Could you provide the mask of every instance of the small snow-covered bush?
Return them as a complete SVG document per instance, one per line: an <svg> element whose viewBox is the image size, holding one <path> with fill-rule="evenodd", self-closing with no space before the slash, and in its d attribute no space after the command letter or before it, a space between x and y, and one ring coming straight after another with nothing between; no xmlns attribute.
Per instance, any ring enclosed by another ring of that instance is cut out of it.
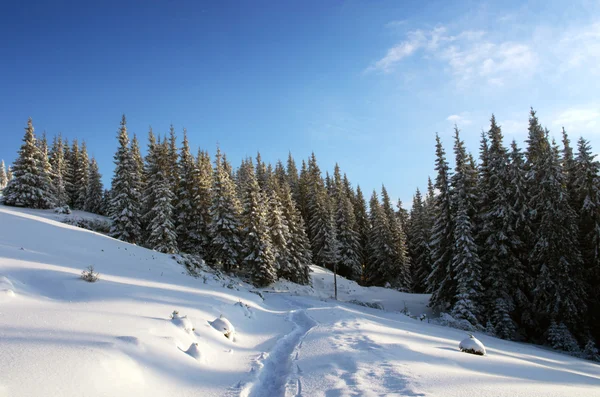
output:
<svg viewBox="0 0 600 397"><path fill-rule="evenodd" d="M62 214L71 214L71 211L69 206L67 205L63 205L65 206L57 207L54 210L55 213Z"/></svg>
<svg viewBox="0 0 600 397"><path fill-rule="evenodd" d="M581 352L580 348L576 340L567 327L563 322L557 324L553 320L548 330L548 340L552 348L574 354L577 354Z"/></svg>
<svg viewBox="0 0 600 397"><path fill-rule="evenodd" d="M192 343L189 348L184 352L197 360L201 360L202 356L200 349L199 351L199 347L198 343Z"/></svg>
<svg viewBox="0 0 600 397"><path fill-rule="evenodd" d="M486 351L484 345L476 338L470 334L468 338L466 338L459 343L459 349L463 352L469 353L477 355L485 355Z"/></svg>
<svg viewBox="0 0 600 397"><path fill-rule="evenodd" d="M350 303L361 306L380 310L384 310L383 306L379 303L375 302L365 302L354 299L347 301Z"/></svg>
<svg viewBox="0 0 600 397"><path fill-rule="evenodd" d="M234 338L235 333L235 329L234 327L229 320L225 318L221 315L220 317L209 323L213 328L223 333L226 338L230 339Z"/></svg>
<svg viewBox="0 0 600 397"><path fill-rule="evenodd" d="M594 361L600 361L600 356L598 350L595 345L595 344L592 339L589 339L586 345L585 346L583 353L583 358Z"/></svg>
<svg viewBox="0 0 600 397"><path fill-rule="evenodd" d="M93 265L89 265L86 269L82 271L80 278L85 281L92 283L98 281L99 279L99 273L95 272L94 270L95 270Z"/></svg>
<svg viewBox="0 0 600 397"><path fill-rule="evenodd" d="M170 316L170 318L173 324L179 327L184 329L186 332L190 333L194 331L195 331L195 329L190 319L186 316L180 316L179 311L175 310L174 310Z"/></svg>
<svg viewBox="0 0 600 397"><path fill-rule="evenodd" d="M98 219L86 219L78 218L72 219L68 218L64 220L63 219L63 223L89 230L104 234L108 234L111 226L109 222Z"/></svg>
<svg viewBox="0 0 600 397"><path fill-rule="evenodd" d="M448 313L441 313L439 317L436 322L443 326L448 326L454 328L472 332L472 331L476 331L476 328L468 321L464 319L456 319Z"/></svg>

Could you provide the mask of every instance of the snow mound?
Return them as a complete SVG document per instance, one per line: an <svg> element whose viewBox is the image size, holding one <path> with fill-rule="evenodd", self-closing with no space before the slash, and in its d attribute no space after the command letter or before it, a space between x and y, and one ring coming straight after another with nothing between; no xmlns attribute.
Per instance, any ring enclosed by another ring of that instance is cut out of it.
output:
<svg viewBox="0 0 600 397"><path fill-rule="evenodd" d="M189 348L185 351L185 353L197 360L201 360L202 356L202 354L199 348L199 344L197 343L192 343Z"/></svg>
<svg viewBox="0 0 600 397"><path fill-rule="evenodd" d="M178 311L174 311L171 315L171 322L175 325L189 333L193 332L195 329L192 322L191 321L187 316L180 316L180 315Z"/></svg>
<svg viewBox="0 0 600 397"><path fill-rule="evenodd" d="M459 349L463 352L479 355L485 355L486 351L484 345L476 338L472 335L470 335L459 343Z"/></svg>
<svg viewBox="0 0 600 397"><path fill-rule="evenodd" d="M15 295L14 291L11 289L3 289L2 292L6 295L4 296L10 297L14 297Z"/></svg>
<svg viewBox="0 0 600 397"><path fill-rule="evenodd" d="M223 333L227 338L232 339L232 338L235 334L235 329L234 327L229 320L221 316L213 321L208 323L213 327L213 328Z"/></svg>
<svg viewBox="0 0 600 397"><path fill-rule="evenodd" d="M245 316L249 318L253 318L253 313L250 306L244 303L241 300L236 303L235 302L235 306L241 307L243 311Z"/></svg>

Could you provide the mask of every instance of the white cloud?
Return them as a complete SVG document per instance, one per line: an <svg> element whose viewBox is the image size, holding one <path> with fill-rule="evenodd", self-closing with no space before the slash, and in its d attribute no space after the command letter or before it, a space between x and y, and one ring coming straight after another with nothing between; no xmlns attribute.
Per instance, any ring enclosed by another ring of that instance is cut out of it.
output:
<svg viewBox="0 0 600 397"><path fill-rule="evenodd" d="M468 117L469 114L467 112L463 112L459 114L454 114L447 117L446 120L452 123L453 124L466 126L472 124L472 119L471 121Z"/></svg>
<svg viewBox="0 0 600 397"><path fill-rule="evenodd" d="M553 121L553 125L559 128L564 127L568 133L584 134L597 133L600 128L600 106L588 106L590 107L574 108L569 108L559 113Z"/></svg>
<svg viewBox="0 0 600 397"><path fill-rule="evenodd" d="M408 33L406 40L389 49L385 56L367 68L367 72L376 71L391 73L400 62L421 50L434 58L447 64L449 69L458 81L464 83L477 77L485 79L489 84L498 86L504 83L504 76L517 74L522 75L530 74L535 68L538 62L538 57L528 44L507 41L496 43L486 37L485 32L468 30L463 31L456 35L449 34L447 27L439 26L428 31L416 30Z"/></svg>

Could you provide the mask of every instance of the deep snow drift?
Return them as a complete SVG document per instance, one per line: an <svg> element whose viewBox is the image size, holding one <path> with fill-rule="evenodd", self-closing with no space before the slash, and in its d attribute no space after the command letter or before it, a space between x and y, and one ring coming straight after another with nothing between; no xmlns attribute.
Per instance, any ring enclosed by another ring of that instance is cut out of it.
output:
<svg viewBox="0 0 600 397"><path fill-rule="evenodd" d="M0 396L187 396L600 396L600 365L528 345L508 342L477 334L487 351L485 356L463 354L457 344L467 336L464 332L415 320L398 312L405 309L418 316L426 312L427 295L404 294L380 288L364 288L340 278L340 302L332 301L332 273L314 267L312 288L282 282L260 291L235 279L206 272L193 279L172 257L120 242L99 234L57 222L65 217L48 211L23 210L0 206ZM234 338L225 338L224 331L210 326L215 319L227 319L235 330ZM82 270L92 264L101 276L97 283L87 283L79 279ZM351 300L380 304L386 311L347 302ZM76 211L72 216L93 217Z"/></svg>

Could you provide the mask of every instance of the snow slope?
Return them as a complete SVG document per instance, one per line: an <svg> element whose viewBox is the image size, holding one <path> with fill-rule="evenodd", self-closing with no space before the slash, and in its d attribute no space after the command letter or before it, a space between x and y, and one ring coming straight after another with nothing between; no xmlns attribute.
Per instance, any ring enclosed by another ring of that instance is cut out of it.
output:
<svg viewBox="0 0 600 397"><path fill-rule="evenodd" d="M397 312L405 308L416 316L426 312L427 295L410 295L380 288L363 288L350 281L338 278L341 302L332 301L332 273L314 267L312 288L281 282L262 291L264 301L252 287L238 280L204 272L199 279L186 275L182 266L170 257L55 221L64 219L45 211L23 210L0 206L0 396L165 396L379 396L600 396L600 365L539 348L477 335L487 348L486 357L460 353L458 343L466 336L464 332L423 322ZM235 326L235 336L229 339L208 324L222 315ZM92 263L100 274L100 281L90 284L78 279L80 272ZM352 300L381 303L385 311L346 302ZM180 313L174 320L169 317L175 309Z"/></svg>

